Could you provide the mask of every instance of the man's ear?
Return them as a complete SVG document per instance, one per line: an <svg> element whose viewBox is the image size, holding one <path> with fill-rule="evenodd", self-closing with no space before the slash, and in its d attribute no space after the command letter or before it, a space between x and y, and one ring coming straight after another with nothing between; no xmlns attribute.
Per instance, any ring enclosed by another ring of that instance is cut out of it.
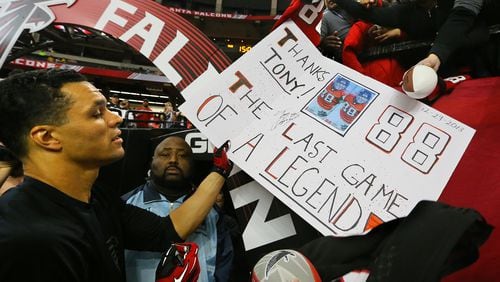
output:
<svg viewBox="0 0 500 282"><path fill-rule="evenodd" d="M60 141L54 136L53 131L54 127L47 125L40 125L33 127L30 131L30 137L33 142L38 146L45 149L52 151L58 151L62 150L62 145Z"/></svg>

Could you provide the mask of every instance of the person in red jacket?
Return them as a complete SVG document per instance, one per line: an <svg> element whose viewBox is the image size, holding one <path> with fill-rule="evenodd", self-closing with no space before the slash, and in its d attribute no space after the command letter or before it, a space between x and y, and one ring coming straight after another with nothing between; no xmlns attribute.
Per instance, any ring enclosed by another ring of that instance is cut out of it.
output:
<svg viewBox="0 0 500 282"><path fill-rule="evenodd" d="M153 111L151 107L149 107L149 101L146 99L143 100L143 105L135 109L138 111L142 111L135 114L135 118L140 121L136 122L137 126L138 127L149 127L149 121L154 117L154 113L148 113L146 112L151 112Z"/></svg>
<svg viewBox="0 0 500 282"><path fill-rule="evenodd" d="M379 81L392 87L398 87L405 70L395 56L388 55L383 57L365 60L360 60L359 54L368 49L369 47L386 43L401 37L402 33L400 29L390 29L362 21L357 21L351 28L344 41L342 56L343 64L363 74L371 77Z"/></svg>

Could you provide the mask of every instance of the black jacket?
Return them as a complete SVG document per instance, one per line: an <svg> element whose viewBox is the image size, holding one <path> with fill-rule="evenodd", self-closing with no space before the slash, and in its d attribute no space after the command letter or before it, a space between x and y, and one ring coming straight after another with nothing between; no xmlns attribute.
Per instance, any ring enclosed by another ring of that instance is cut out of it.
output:
<svg viewBox="0 0 500 282"><path fill-rule="evenodd" d="M452 207L438 202L421 201L406 218L397 219L379 226L366 235L361 236L341 237L326 236L315 240L307 244L298 251L308 257L324 281L331 281L353 270L368 270L370 274L367 281L388 282L426 282L439 281L442 277L468 265L477 260L479 253L479 246L485 242L492 231L492 227L486 223L482 216L474 210L470 209Z"/></svg>

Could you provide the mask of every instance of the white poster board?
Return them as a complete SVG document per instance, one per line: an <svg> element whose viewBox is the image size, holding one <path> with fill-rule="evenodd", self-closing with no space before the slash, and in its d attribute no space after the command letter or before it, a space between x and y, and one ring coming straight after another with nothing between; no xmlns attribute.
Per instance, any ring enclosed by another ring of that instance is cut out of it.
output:
<svg viewBox="0 0 500 282"><path fill-rule="evenodd" d="M383 84L322 56L294 23L288 22L277 28L252 49L220 74L213 74L210 78L188 90L197 94L183 96L188 100L180 107L184 115L217 146L229 139L231 143L229 158L279 199L323 234L341 236L362 233L374 225L407 215L416 204L423 199L437 200L474 134L473 129Z"/></svg>

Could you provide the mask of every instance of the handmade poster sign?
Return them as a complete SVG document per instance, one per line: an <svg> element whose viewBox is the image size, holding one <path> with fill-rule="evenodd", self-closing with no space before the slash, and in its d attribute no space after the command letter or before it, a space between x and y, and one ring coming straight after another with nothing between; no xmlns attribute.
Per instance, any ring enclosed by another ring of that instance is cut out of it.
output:
<svg viewBox="0 0 500 282"><path fill-rule="evenodd" d="M473 129L387 86L323 57L297 27L292 23L286 23L271 33L249 52L220 74L199 85L197 95L185 95L187 102L180 107L183 112L215 145L220 145L228 138L231 142L230 158L263 186L322 233L337 235L359 234L382 222L406 215L422 199L436 200L441 193L474 133Z"/></svg>

